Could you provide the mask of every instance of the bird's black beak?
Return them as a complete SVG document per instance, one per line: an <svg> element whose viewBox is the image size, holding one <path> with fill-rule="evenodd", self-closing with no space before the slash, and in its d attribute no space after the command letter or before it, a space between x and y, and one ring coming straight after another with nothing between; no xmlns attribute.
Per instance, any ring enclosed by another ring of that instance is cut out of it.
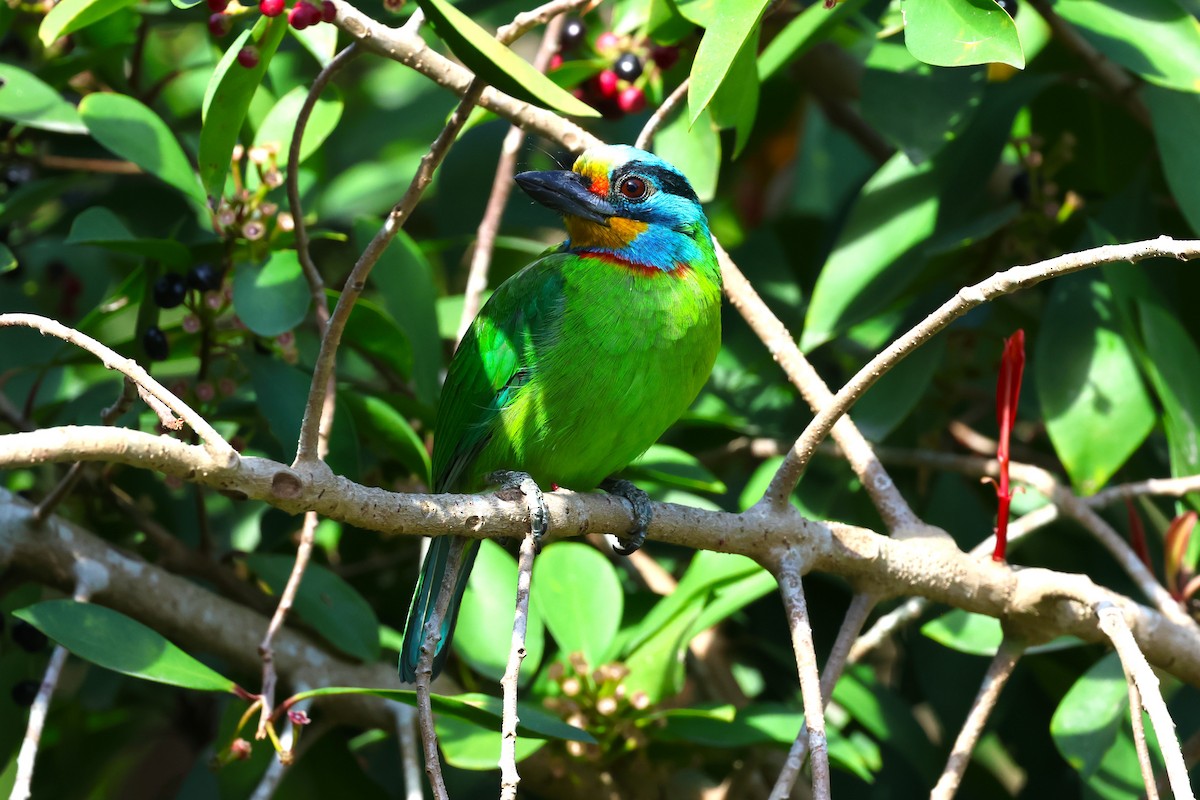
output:
<svg viewBox="0 0 1200 800"><path fill-rule="evenodd" d="M522 189L536 201L553 210L586 219L607 227L611 217L617 215L617 210L606 200L590 191L584 177L572 171L557 170L524 172L515 176L515 180Z"/></svg>

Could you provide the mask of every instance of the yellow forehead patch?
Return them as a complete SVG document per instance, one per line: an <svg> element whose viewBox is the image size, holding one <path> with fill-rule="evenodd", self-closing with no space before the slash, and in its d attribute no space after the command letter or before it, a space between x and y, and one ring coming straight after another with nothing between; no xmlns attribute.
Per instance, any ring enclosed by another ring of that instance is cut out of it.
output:
<svg viewBox="0 0 1200 800"><path fill-rule="evenodd" d="M608 173L608 168L603 162L586 160L582 156L574 166L574 172L588 179L590 186L590 191L598 195L607 196L609 190Z"/></svg>
<svg viewBox="0 0 1200 800"><path fill-rule="evenodd" d="M593 222L582 218L568 215L564 219L573 248L601 248L615 250L623 249L648 228L646 223L631 219L616 217L610 218L608 227Z"/></svg>

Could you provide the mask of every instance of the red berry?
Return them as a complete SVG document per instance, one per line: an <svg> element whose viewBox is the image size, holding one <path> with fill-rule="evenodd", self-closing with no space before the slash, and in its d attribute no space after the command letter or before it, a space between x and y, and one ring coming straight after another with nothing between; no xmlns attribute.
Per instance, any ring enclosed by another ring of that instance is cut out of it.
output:
<svg viewBox="0 0 1200 800"><path fill-rule="evenodd" d="M275 17L282 13L285 7L285 0L260 0L259 7L260 11L264 16L271 17Z"/></svg>
<svg viewBox="0 0 1200 800"><path fill-rule="evenodd" d="M220 13L225 11L228 5L229 0L207 0L208 9L215 13Z"/></svg>
<svg viewBox="0 0 1200 800"><path fill-rule="evenodd" d="M252 46L248 46L242 48L238 53L236 57L239 64L245 68L250 69L256 67L259 63L259 54L256 48Z"/></svg>
<svg viewBox="0 0 1200 800"><path fill-rule="evenodd" d="M666 70L671 68L678 61L680 53L678 48L674 46L655 46L651 52L651 58L660 69Z"/></svg>
<svg viewBox="0 0 1200 800"><path fill-rule="evenodd" d="M297 30L302 30L321 21L321 10L317 8L305 0L301 0L297 2L289 13L288 21L291 26Z"/></svg>
<svg viewBox="0 0 1200 800"><path fill-rule="evenodd" d="M644 92L636 86L630 86L625 89L618 95L617 102L620 109L626 113L636 113L644 109L646 105L646 100Z"/></svg>
<svg viewBox="0 0 1200 800"><path fill-rule="evenodd" d="M548 67L551 71L560 67L565 62L561 53L554 53L550 59Z"/></svg>
<svg viewBox="0 0 1200 800"><path fill-rule="evenodd" d="M335 21L337 14L337 9L335 4L330 0L324 0L321 7L321 17L324 22L331 23Z"/></svg>
<svg viewBox="0 0 1200 800"><path fill-rule="evenodd" d="M619 45L620 41L618 36L609 30L600 34L596 40L595 46L598 51L615 50Z"/></svg>
<svg viewBox="0 0 1200 800"><path fill-rule="evenodd" d="M599 73L596 77L596 87L601 97L606 98L611 98L617 93L618 77L614 70L606 69Z"/></svg>
<svg viewBox="0 0 1200 800"><path fill-rule="evenodd" d="M220 38L228 34L232 25L231 19L227 15L220 13L214 13L209 17L208 24L208 28L211 34L215 37Z"/></svg>

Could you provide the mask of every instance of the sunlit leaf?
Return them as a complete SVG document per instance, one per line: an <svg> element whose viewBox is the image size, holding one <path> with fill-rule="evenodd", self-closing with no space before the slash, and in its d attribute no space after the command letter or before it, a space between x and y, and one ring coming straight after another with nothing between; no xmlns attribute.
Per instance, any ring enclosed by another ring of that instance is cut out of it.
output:
<svg viewBox="0 0 1200 800"><path fill-rule="evenodd" d="M10 64L0 63L0 118L39 129L68 134L87 134L88 130L74 106L63 98L56 90L31 73Z"/></svg>
<svg viewBox="0 0 1200 800"><path fill-rule="evenodd" d="M454 649L477 672L498 681L504 674L511 645L517 586L517 565L515 559L493 541L485 540L480 543L480 549L462 603L453 642ZM545 628L538 606L531 601L526 636L526 656L522 664L520 681L522 685L531 680L541 661L544 650Z"/></svg>
<svg viewBox="0 0 1200 800"><path fill-rule="evenodd" d="M39 27L38 36L43 46L48 48L59 38L84 28L136 2L136 0L61 0L45 15Z"/></svg>
<svg viewBox="0 0 1200 800"><path fill-rule="evenodd" d="M624 597L615 569L606 557L590 546L576 542L557 542L549 546L535 559L531 597L539 610L547 628L564 654L581 652L592 666L604 663L613 655L611 651L622 617Z"/></svg>
<svg viewBox="0 0 1200 800"><path fill-rule="evenodd" d="M1000 62L1021 69L1025 67L1025 58L1013 19L993 0L904 0L902 7L905 25L905 44L914 57L934 66L953 67Z"/></svg>
<svg viewBox="0 0 1200 800"><path fill-rule="evenodd" d="M689 119L694 125L702 112L711 102L729 73L736 57L750 39L768 5L767 0L722 0L716 4L693 62L688 90ZM753 50L748 56L753 61Z"/></svg>
<svg viewBox="0 0 1200 800"><path fill-rule="evenodd" d="M303 274L297 253L293 250L274 251L265 264L240 263L235 268L233 282L233 303L239 317L251 331L262 336L275 336L293 329L306 317L311 301L311 293Z"/></svg>
<svg viewBox="0 0 1200 800"><path fill-rule="evenodd" d="M281 166L286 165L297 119L308 93L307 87L297 87L278 100L261 123L255 135L254 144L260 146L273 143L278 149L277 163ZM327 138L336 128L342 114L343 102L335 87L329 87L318 99L308 120L300 150L301 164L318 150ZM331 26L313 26L317 28Z"/></svg>

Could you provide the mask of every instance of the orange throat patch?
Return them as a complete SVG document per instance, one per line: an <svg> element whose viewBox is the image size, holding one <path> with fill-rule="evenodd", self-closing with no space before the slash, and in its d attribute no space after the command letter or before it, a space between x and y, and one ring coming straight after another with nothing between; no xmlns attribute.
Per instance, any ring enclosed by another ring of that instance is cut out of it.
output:
<svg viewBox="0 0 1200 800"><path fill-rule="evenodd" d="M573 248L600 248L617 251L626 248L648 228L647 223L625 218L615 217L611 218L607 227L591 221L571 215L566 215L564 220Z"/></svg>

